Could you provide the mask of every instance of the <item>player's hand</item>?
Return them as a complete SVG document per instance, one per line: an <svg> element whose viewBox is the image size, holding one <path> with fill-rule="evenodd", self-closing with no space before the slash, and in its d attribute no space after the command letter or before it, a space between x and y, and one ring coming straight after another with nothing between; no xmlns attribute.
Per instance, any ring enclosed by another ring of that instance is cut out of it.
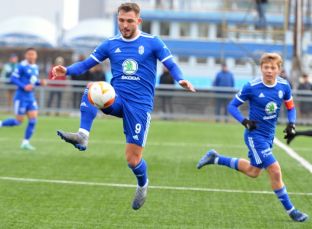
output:
<svg viewBox="0 0 312 229"><path fill-rule="evenodd" d="M59 77L66 75L67 70L66 67L59 65L54 67L53 66L52 73L53 75L52 80L56 80Z"/></svg>
<svg viewBox="0 0 312 229"><path fill-rule="evenodd" d="M247 130L248 129L250 131L255 130L257 127L257 121L253 120L244 119L242 122L242 126L243 124Z"/></svg>
<svg viewBox="0 0 312 229"><path fill-rule="evenodd" d="M193 86L189 81L185 80L180 80L179 83L180 86L192 92L196 92L196 91Z"/></svg>
<svg viewBox="0 0 312 229"><path fill-rule="evenodd" d="M24 90L27 91L32 91L34 87L32 84L26 84L28 85L24 86Z"/></svg>
<svg viewBox="0 0 312 229"><path fill-rule="evenodd" d="M287 139L287 144L291 144L289 143L294 139L296 135L295 124L293 123L288 123L288 124L284 131L283 130L284 134L285 132L284 139Z"/></svg>
<svg viewBox="0 0 312 229"><path fill-rule="evenodd" d="M47 85L47 81L45 79L41 79L40 82L41 87L42 86L46 86Z"/></svg>

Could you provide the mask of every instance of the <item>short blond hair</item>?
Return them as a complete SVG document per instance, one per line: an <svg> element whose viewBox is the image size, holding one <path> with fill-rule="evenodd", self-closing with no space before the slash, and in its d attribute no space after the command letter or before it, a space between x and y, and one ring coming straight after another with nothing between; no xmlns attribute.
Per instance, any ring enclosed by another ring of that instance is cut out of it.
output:
<svg viewBox="0 0 312 229"><path fill-rule="evenodd" d="M283 60L281 56L279 54L275 53L265 53L261 56L260 61L260 66L261 66L265 63L275 62L281 70L282 67L283 61Z"/></svg>

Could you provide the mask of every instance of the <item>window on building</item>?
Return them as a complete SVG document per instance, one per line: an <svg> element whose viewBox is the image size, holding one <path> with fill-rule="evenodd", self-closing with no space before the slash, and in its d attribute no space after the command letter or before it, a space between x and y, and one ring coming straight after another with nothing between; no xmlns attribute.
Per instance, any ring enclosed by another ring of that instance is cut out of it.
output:
<svg viewBox="0 0 312 229"><path fill-rule="evenodd" d="M208 63L208 59L207 58L199 57L197 58L196 59L196 63L201 64L207 64Z"/></svg>
<svg viewBox="0 0 312 229"><path fill-rule="evenodd" d="M218 24L217 27L217 38L224 38L225 36L226 31L227 27L225 24Z"/></svg>
<svg viewBox="0 0 312 229"><path fill-rule="evenodd" d="M209 32L209 24L207 23L199 23L198 26L198 37L203 38L208 38Z"/></svg>
<svg viewBox="0 0 312 229"><path fill-rule="evenodd" d="M184 22L180 24L180 36L183 37L190 37L191 35L191 27L190 23L184 23Z"/></svg>
<svg viewBox="0 0 312 229"><path fill-rule="evenodd" d="M178 62L181 63L188 63L189 61L189 57L185 56L179 56L178 58Z"/></svg>
<svg viewBox="0 0 312 229"><path fill-rule="evenodd" d="M247 63L247 59L245 58L238 58L240 59L235 59L235 66L242 67L246 65Z"/></svg>
<svg viewBox="0 0 312 229"><path fill-rule="evenodd" d="M147 33L151 33L151 23L152 22L143 20L142 25L142 31Z"/></svg>
<svg viewBox="0 0 312 229"><path fill-rule="evenodd" d="M169 22L161 22L160 25L160 35L163 36L169 36L170 32L170 26Z"/></svg>

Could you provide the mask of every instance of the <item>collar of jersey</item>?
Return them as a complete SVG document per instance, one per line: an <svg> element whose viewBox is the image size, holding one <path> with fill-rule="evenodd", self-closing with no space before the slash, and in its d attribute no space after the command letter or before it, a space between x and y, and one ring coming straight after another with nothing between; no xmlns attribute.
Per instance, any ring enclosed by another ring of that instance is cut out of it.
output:
<svg viewBox="0 0 312 229"><path fill-rule="evenodd" d="M262 83L267 87L272 88L276 86L277 82L277 77L274 84L273 85L269 85L265 84L265 83L263 79L263 77L261 77Z"/></svg>
<svg viewBox="0 0 312 229"><path fill-rule="evenodd" d="M26 59L22 61L21 64L26 66L27 65L32 66L30 67L34 67L37 65L35 64L30 64Z"/></svg>
<svg viewBox="0 0 312 229"><path fill-rule="evenodd" d="M138 35L135 37L131 39L127 39L125 38L121 35L122 40L127 42L131 42L137 39L141 36L141 32L139 29Z"/></svg>

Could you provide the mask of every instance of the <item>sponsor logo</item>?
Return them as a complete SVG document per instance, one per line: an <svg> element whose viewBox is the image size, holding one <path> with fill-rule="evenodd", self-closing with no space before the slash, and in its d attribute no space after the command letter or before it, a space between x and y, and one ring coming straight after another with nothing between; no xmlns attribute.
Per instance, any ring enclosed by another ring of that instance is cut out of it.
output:
<svg viewBox="0 0 312 229"><path fill-rule="evenodd" d="M284 94L282 90L279 90L278 92L278 96L281 100L283 98Z"/></svg>
<svg viewBox="0 0 312 229"><path fill-rule="evenodd" d="M37 76L36 75L32 75L30 78L30 82L31 84L35 84L38 80Z"/></svg>
<svg viewBox="0 0 312 229"><path fill-rule="evenodd" d="M137 72L138 68L138 65L136 61L132 59L126 59L122 64L123 73L126 75L133 75Z"/></svg>
<svg viewBox="0 0 312 229"><path fill-rule="evenodd" d="M120 78L123 80L133 80L137 81L140 80L140 77L136 76L126 76L124 75Z"/></svg>
<svg viewBox="0 0 312 229"><path fill-rule="evenodd" d="M272 101L268 103L267 104L265 107L265 111L267 115L272 115L276 113L277 109L277 104L274 102Z"/></svg>
<svg viewBox="0 0 312 229"><path fill-rule="evenodd" d="M144 54L144 46L140 45L142 46L139 46L138 51L139 54L142 55Z"/></svg>
<svg viewBox="0 0 312 229"><path fill-rule="evenodd" d="M133 138L133 139L138 141L139 139L138 135L134 135Z"/></svg>
<svg viewBox="0 0 312 229"><path fill-rule="evenodd" d="M272 101L268 103L267 104L265 107L265 111L268 116L264 116L263 119L263 120L267 120L276 118L277 116L276 112L277 110L277 104L274 102Z"/></svg>

